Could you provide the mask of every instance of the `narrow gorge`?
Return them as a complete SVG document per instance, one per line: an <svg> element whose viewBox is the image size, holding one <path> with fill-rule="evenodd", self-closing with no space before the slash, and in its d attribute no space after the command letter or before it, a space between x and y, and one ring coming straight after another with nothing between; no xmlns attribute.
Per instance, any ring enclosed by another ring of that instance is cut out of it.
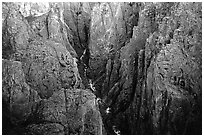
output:
<svg viewBox="0 0 204 137"><path fill-rule="evenodd" d="M2 135L9 135L202 135L202 2L55 2L39 3L25 2L2 2Z"/></svg>

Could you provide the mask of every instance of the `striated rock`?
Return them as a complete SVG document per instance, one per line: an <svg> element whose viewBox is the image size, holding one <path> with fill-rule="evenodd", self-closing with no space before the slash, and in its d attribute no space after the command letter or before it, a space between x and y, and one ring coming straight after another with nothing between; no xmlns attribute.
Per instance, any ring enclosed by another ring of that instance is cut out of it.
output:
<svg viewBox="0 0 204 137"><path fill-rule="evenodd" d="M144 77L141 82L143 82L144 87L139 88L140 92L135 95L139 96L139 103L137 98L132 105L132 111L126 112L128 114L132 112L137 109L136 113L131 120L136 121L135 128L139 130L132 129L132 134L193 134L197 134L201 133L200 129L198 128L201 124L198 119L201 118L201 108L199 108L200 104L197 97L195 98L192 94L196 95L201 93L197 87L199 87L201 81L200 77L201 71L197 61L193 60L193 58L185 47L183 42L174 39L177 39L176 34L176 23L171 21L177 20L171 18L163 18L163 21L167 23L173 23L168 25L161 24L159 28L159 33L155 33L149 37L150 42L146 46L145 60L146 64L144 68ZM192 106L196 106L197 111L192 113L193 109ZM197 80L196 85L190 82L193 78L196 82ZM196 128L190 128L192 123ZM173 38L171 35L172 31L174 33ZM191 76L189 75L196 75L197 78ZM189 36L183 36L183 38L187 38ZM195 89L191 88L193 84ZM199 91L195 94L194 93L195 91ZM163 30L166 26L167 28Z"/></svg>
<svg viewBox="0 0 204 137"><path fill-rule="evenodd" d="M91 8L89 3L81 3L83 2L76 3L70 2L72 3L63 3L63 10L64 10L63 14L64 20L70 30L70 32L71 36L68 37L72 45L77 52L77 53L80 57L82 55L84 50L87 49L88 42L89 36L89 28L91 16L90 13L91 12L90 9Z"/></svg>
<svg viewBox="0 0 204 137"><path fill-rule="evenodd" d="M142 3L129 2L119 3L106 3L102 2L92 3L57 3L2 3L2 28L3 32L2 39L2 53L3 57L2 68L3 129L3 134L79 134L114 134L118 135L123 134L198 134L202 133L202 56L202 8L201 3L148 2Z"/></svg>
<svg viewBox="0 0 204 137"><path fill-rule="evenodd" d="M105 96L108 90L110 90L116 82L118 82L119 77L121 77L121 74L119 74L119 71L121 63L119 60L120 56L120 48L126 44L132 36L132 30L134 26L138 25L139 11L140 8L139 3L134 3L129 5L128 3L100 3L94 7L93 12L93 18L91 23L90 38L90 43L89 45L91 57L89 62L90 66L90 70L94 72L89 76L94 80L96 84L97 90L101 91L101 95ZM106 69L106 74L103 73ZM105 83L99 81L103 81Z"/></svg>
<svg viewBox="0 0 204 137"><path fill-rule="evenodd" d="M201 122L197 119L201 119L201 98L199 98L201 93L201 80L201 71L199 55L201 55L198 49L200 48L199 31L194 32L195 40L197 44L193 45L197 48L197 58L194 58L191 51L186 47L187 43L184 41L189 41L189 35L192 35L191 30L182 28L187 27L188 22L178 24L179 19L178 18L182 16L195 16L190 18L200 17L198 9L192 10L190 4L179 4L180 9L171 3L156 4L148 3L141 12L138 26L134 28L133 36L129 43L121 49L120 54L121 64L119 74L119 80L112 85L112 88L104 88L106 84L102 85L104 89L109 89L102 91L106 96L104 100L105 104L101 111L104 111L108 108L110 108L110 114L103 114L104 124L107 129L108 134L116 134L120 131L120 134L201 134ZM112 77L111 66L111 61L108 61L106 73L107 73L107 77ZM185 9L189 7L191 13L187 14L181 11ZM162 13L158 12L162 8L165 16L158 16ZM199 23L195 23L194 25L200 27ZM196 105L196 111L191 107ZM167 6L166 10L161 6ZM195 128L191 128L191 124L195 126ZM199 18L195 19L200 22ZM161 22L157 21L161 18ZM107 83L108 79L103 83ZM195 81L192 83L189 81Z"/></svg>

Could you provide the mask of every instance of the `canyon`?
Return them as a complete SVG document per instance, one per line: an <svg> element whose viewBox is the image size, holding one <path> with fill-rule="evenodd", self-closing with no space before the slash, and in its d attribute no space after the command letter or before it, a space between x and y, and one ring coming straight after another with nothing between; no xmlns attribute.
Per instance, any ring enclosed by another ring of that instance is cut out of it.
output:
<svg viewBox="0 0 204 137"><path fill-rule="evenodd" d="M2 2L2 133L6 135L43 135L141 135L183 135L202 134L202 3L196 2L58 2L54 3L8 2Z"/></svg>

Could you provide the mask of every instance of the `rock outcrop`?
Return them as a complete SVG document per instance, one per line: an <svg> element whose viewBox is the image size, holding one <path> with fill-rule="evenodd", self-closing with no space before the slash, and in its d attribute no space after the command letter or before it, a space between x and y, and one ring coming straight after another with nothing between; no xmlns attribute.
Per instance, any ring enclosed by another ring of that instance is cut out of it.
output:
<svg viewBox="0 0 204 137"><path fill-rule="evenodd" d="M158 2L154 3L118 2L105 2L85 3L2 3L2 78L3 134L81 134L164 134L202 134L202 8L201 3L188 3Z"/></svg>
<svg viewBox="0 0 204 137"><path fill-rule="evenodd" d="M128 39L122 41L126 44L119 46L122 42L118 40L119 36L113 36L113 39L119 43L114 43L109 39L104 37L107 33L98 33L102 35L100 36L93 34L95 44L90 43L90 47L91 53L96 54L90 61L96 72L92 73L93 79L96 78L95 82L96 88L100 91L99 95L103 101L101 111L111 110L109 114L101 112L104 122L108 134L193 134L201 134L201 83L201 44L202 46L201 33L201 8L197 3L148 3L144 4L140 3L135 4L131 3L137 13L139 11L139 18L130 30L132 34ZM107 42L112 42L112 51L116 50L114 54L101 50L108 45ZM103 32L103 21L98 21L96 27ZM118 19L111 18L112 27L118 25ZM122 9L126 4L119 3L117 9ZM122 16L124 14L118 12L114 13L115 17L118 15ZM112 29L112 34L118 33L118 29ZM102 45L101 41L106 41ZM187 20L183 19L187 16ZM99 76L102 77L98 81ZM194 128L190 127L194 124Z"/></svg>
<svg viewBox="0 0 204 137"><path fill-rule="evenodd" d="M3 102L3 134L102 134L102 128L103 126L101 117L95 95L88 89L85 90L80 76L78 71L76 53L70 44L65 33L61 30L65 29L65 25L61 21L58 15L58 11L53 10L40 16L33 16L23 17L18 8L18 4L12 3L2 3L5 10L3 24L3 41L2 45L3 49L3 62L2 60L3 74L2 84L3 90L2 94Z"/></svg>

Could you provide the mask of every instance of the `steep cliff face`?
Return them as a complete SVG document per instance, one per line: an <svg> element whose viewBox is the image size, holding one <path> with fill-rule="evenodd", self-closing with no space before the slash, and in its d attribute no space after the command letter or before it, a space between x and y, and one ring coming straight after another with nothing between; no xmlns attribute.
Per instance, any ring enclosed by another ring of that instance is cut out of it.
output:
<svg viewBox="0 0 204 137"><path fill-rule="evenodd" d="M3 40L2 44L3 50L3 61L2 65L3 69L3 77L2 81L3 87L3 134L102 134L102 125L101 117L95 95L88 89L84 90L81 78L78 71L76 53L68 41L66 34L61 31L65 29L65 25L61 21L58 15L58 11L55 11L56 8L51 8L51 11L40 16L29 16L26 18L23 17L18 8L18 4L14 3L3 3L4 10L3 11L4 16L3 25Z"/></svg>
<svg viewBox="0 0 204 137"><path fill-rule="evenodd" d="M103 116L104 123L108 134L140 134L201 134L201 80L202 73L201 68L201 48L202 42L201 38L202 34L201 29L201 8L198 3L128 3L114 3L116 7L110 22L106 27L110 26L107 31L103 24L103 17L98 17L100 14L95 15L98 20L95 27L91 28L90 53L93 54L93 59L90 58L90 66L93 66L92 77L96 88L99 96L103 100L101 112ZM130 28L125 30L127 33L118 29L117 26L123 26L120 22L125 24L124 26L128 27L128 20L119 21L120 16L126 15L122 11L124 7L130 15L133 15L127 19L134 19ZM107 109L111 110L109 114L102 113ZM128 37L120 41L123 34ZM106 16L108 14L110 9L106 8ZM127 10L132 6L134 10ZM99 4L98 9L102 9ZM96 28L99 30L93 31ZM96 22L95 19L92 24ZM113 42L111 39L113 36Z"/></svg>
<svg viewBox="0 0 204 137"><path fill-rule="evenodd" d="M97 90L101 92L96 94L101 97L106 94L113 86L118 80L120 76L119 71L121 65L120 56L120 49L129 41L132 36L133 31L133 27L138 24L139 15L139 11L141 4L139 3L134 4L122 3L100 3L94 7L93 12L93 16L91 24L90 39L89 47L90 49L90 62L89 62L91 74L89 74L90 78L94 81Z"/></svg>
<svg viewBox="0 0 204 137"><path fill-rule="evenodd" d="M141 3L127 2L105 3L101 2L91 3L3 3L2 30L2 55L3 59L2 63L3 115L3 134L202 134L202 128L202 44L202 8L201 3Z"/></svg>

